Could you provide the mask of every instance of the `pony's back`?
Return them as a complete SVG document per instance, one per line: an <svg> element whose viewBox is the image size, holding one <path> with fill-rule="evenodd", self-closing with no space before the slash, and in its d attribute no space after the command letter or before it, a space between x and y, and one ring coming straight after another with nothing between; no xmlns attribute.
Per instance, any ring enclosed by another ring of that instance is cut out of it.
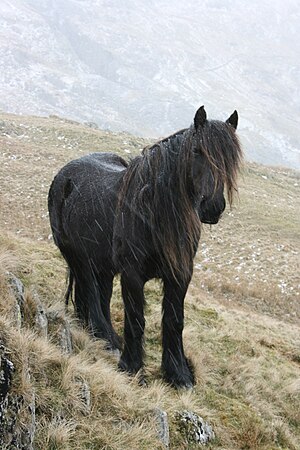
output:
<svg viewBox="0 0 300 450"><path fill-rule="evenodd" d="M112 229L120 184L127 165L125 161L117 155L108 153L93 153L72 161L62 168L55 177L49 190L48 205L50 220L54 240L65 258L70 252L80 258L91 249L91 256L97 254L100 249L103 256L111 247L108 242L112 237Z"/></svg>

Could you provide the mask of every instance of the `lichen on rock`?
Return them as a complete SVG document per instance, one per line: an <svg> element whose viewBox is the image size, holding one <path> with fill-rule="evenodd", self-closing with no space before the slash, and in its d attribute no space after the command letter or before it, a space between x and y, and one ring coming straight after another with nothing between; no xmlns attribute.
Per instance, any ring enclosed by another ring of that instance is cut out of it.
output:
<svg viewBox="0 0 300 450"><path fill-rule="evenodd" d="M184 435L188 443L193 444L200 444L204 445L215 438L215 434L212 429L212 427L199 416L191 411L184 410L184 411L176 413L176 418L178 426L180 433Z"/></svg>

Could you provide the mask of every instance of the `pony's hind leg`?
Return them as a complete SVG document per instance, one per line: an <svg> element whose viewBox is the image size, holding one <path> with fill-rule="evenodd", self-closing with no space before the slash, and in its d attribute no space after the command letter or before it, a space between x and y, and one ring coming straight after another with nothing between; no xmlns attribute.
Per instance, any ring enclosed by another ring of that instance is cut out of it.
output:
<svg viewBox="0 0 300 450"><path fill-rule="evenodd" d="M102 273L98 273L97 276L97 281L99 294L99 298L101 305L103 314L106 321L108 325L109 333L109 340L113 349L117 349L121 350L122 346L122 339L115 331L112 324L111 319L111 315L110 306L113 288L113 281L114 277L112 274Z"/></svg>
<svg viewBox="0 0 300 450"><path fill-rule="evenodd" d="M110 320L108 321L103 312L103 304L109 303L112 290L112 279L102 279L100 286L98 280L93 271L82 270L84 266L82 266L81 271L77 270L74 271L75 283L75 308L77 316L84 326L86 326L93 335L97 338L103 339L107 341L107 345L109 349L113 349L120 348L120 343L112 327ZM106 312L108 308L104 308Z"/></svg>
<svg viewBox="0 0 300 450"><path fill-rule="evenodd" d="M144 314L144 295L143 290L144 286L144 282L135 270L131 270L121 274L121 286L125 312L124 333L124 348L120 359L119 366L120 369L131 374L135 374L143 367L143 339L145 323Z"/></svg>
<svg viewBox="0 0 300 450"><path fill-rule="evenodd" d="M180 387L191 388L194 383L194 377L192 367L185 356L183 347L182 334L184 322L184 300L188 285L188 283L179 283L175 281L165 280L164 285L163 312L162 327L162 341L163 346L162 367L164 377L168 383L176 387Z"/></svg>

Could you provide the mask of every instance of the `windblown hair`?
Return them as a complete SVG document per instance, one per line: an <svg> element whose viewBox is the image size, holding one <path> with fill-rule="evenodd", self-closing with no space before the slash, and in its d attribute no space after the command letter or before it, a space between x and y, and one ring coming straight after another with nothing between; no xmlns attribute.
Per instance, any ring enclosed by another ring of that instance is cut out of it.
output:
<svg viewBox="0 0 300 450"><path fill-rule="evenodd" d="M205 156L210 166L216 185L223 183L226 187L227 196L230 206L232 206L234 198L234 193L237 193L237 177L240 170L243 157L243 155L237 134L231 126L223 122L222 121L211 121L207 121L201 133L197 138L198 143L198 147Z"/></svg>
<svg viewBox="0 0 300 450"><path fill-rule="evenodd" d="M123 179L123 184L119 194L119 201L117 213L118 221L125 205L130 208L132 216L132 235L137 224L142 222L150 231L153 245L156 252L160 257L163 270L170 273L177 279L188 276L197 247L200 236L201 225L194 200L196 187L193 181L193 164L196 152L203 155L213 175L214 184L212 192L222 183L227 186L228 201L232 204L233 194L236 189L236 179L242 155L238 140L232 127L222 122L216 121L207 121L204 127L196 131L194 126L180 131L144 149L142 155L132 160Z"/></svg>

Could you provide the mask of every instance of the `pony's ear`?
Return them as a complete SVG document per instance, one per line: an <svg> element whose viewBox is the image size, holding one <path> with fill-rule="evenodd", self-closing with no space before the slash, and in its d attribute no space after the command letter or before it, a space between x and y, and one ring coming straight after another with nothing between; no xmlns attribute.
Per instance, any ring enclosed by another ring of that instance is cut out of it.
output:
<svg viewBox="0 0 300 450"><path fill-rule="evenodd" d="M226 121L226 123L232 126L235 130L237 129L238 121L238 114L236 110L232 113L232 114Z"/></svg>
<svg viewBox="0 0 300 450"><path fill-rule="evenodd" d="M194 124L196 131L200 126L203 127L206 121L207 117L206 112L203 105L197 111L194 118Z"/></svg>

